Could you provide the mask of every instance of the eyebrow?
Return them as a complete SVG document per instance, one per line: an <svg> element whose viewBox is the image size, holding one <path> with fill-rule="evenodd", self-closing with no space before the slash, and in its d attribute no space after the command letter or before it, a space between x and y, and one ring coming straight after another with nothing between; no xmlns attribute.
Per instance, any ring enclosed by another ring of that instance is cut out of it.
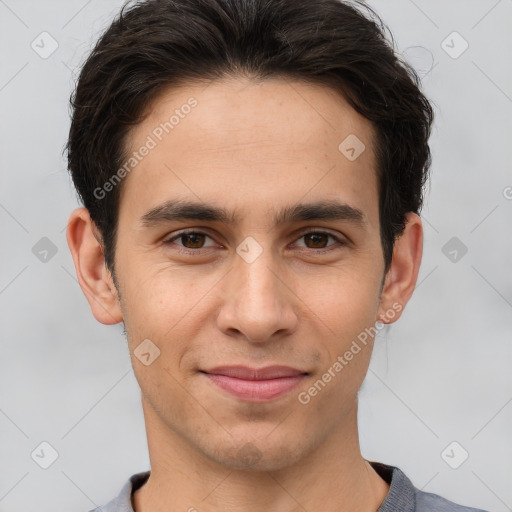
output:
<svg viewBox="0 0 512 512"><path fill-rule="evenodd" d="M148 227L154 227L166 223L174 221L192 220L208 222L218 222L228 225L233 225L240 221L240 217L234 212L230 212L222 207L199 202L184 200L170 200L149 210L140 219L143 226ZM284 207L272 217L274 224L278 225L303 221L321 220L336 221L351 221L362 226L365 222L365 216L361 210L346 204L331 200L300 204Z"/></svg>

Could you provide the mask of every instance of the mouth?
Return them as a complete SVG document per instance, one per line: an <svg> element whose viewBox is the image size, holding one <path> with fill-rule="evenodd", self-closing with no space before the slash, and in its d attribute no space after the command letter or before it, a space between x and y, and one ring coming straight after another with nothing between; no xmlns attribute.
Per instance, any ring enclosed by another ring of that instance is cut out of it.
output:
<svg viewBox="0 0 512 512"><path fill-rule="evenodd" d="M285 366L270 366L262 368L252 368L244 366L225 366L199 371L203 374L217 387L231 395L243 400L255 402L265 402L283 396L288 393L300 383L308 375L308 372Z"/></svg>

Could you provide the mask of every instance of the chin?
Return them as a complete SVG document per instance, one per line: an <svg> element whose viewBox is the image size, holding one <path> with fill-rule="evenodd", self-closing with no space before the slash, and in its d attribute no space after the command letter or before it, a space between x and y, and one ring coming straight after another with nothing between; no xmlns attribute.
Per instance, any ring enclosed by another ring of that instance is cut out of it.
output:
<svg viewBox="0 0 512 512"><path fill-rule="evenodd" d="M273 439L274 443L267 439L248 441L238 441L235 447L231 446L227 447L218 447L213 454L210 452L206 454L217 463L233 470L260 471L278 471L292 465L301 459L304 455L299 442L294 443L292 438L288 437L287 440L289 445L283 444L283 440L279 439Z"/></svg>

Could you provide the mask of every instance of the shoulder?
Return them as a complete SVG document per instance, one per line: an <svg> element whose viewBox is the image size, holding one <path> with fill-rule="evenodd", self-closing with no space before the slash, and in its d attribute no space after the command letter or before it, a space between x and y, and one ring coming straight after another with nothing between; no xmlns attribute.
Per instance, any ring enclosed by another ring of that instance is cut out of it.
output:
<svg viewBox="0 0 512 512"><path fill-rule="evenodd" d="M132 493L146 482L150 474L150 470L132 475L124 484L117 496L103 506L99 506L88 512L133 512L131 500Z"/></svg>
<svg viewBox="0 0 512 512"><path fill-rule="evenodd" d="M421 491L416 489L416 512L487 512L480 509L477 509L460 505L446 499L438 495Z"/></svg>
<svg viewBox="0 0 512 512"><path fill-rule="evenodd" d="M401 512L487 512L480 509L472 508L460 505L455 503L435 494L422 491L416 488L408 477L397 467L392 466L377 462L369 461L373 468L389 485L389 489L388 494L379 508L377 512L395 512L399 510Z"/></svg>

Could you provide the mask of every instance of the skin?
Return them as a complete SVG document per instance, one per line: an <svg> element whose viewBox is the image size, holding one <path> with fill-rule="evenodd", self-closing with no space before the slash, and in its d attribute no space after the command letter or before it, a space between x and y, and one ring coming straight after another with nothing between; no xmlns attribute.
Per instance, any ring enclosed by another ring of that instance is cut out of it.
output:
<svg viewBox="0 0 512 512"><path fill-rule="evenodd" d="M155 99L145 120L131 131L126 147L132 151L143 145L150 132L193 95L199 103L126 177L122 188L115 266L117 288L105 266L99 234L84 207L72 212L66 234L81 287L97 320L107 325L124 321L135 375L141 388L152 475L132 499L136 512L175 510L271 512L314 510L375 512L390 489L361 455L357 427L357 394L367 372L373 339L307 404L299 403L298 394L309 389L350 346L360 333L377 322L396 322L415 288L422 252L422 226L418 215L409 212L405 231L395 244L391 267L385 275L379 228L378 196L373 125L353 110L341 95L327 87L282 79L254 80L228 77L205 85L192 84L168 90ZM275 364L288 365L310 373L290 393L265 403L254 403L227 395L197 370L236 364L259 367ZM215 221L167 221L146 227L140 218L155 206L179 198L223 207L240 217L233 225ZM297 203L335 200L362 211L362 220L312 220L274 225L274 213ZM356 135L367 147L357 159L351 162L337 148L350 133ZM147 367L133 353L145 338L160 349L159 356ZM250 264L235 249L249 235L257 241L263 252ZM207 235L201 238L180 237L164 244L186 227ZM313 229L339 237L343 244L328 236L310 237Z"/></svg>

